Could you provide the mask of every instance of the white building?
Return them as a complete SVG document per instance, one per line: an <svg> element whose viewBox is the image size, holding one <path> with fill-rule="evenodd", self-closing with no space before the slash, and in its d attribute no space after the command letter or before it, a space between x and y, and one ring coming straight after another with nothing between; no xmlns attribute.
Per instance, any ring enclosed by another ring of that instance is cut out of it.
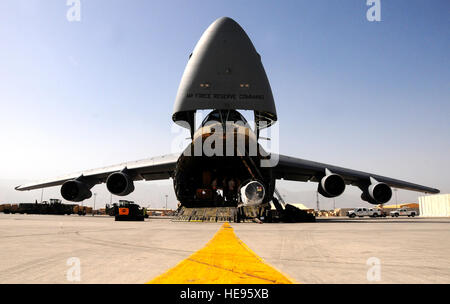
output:
<svg viewBox="0 0 450 304"><path fill-rule="evenodd" d="M450 194L439 194L437 195L432 195L419 197L419 202L420 214L421 216L438 217L450 217Z"/></svg>

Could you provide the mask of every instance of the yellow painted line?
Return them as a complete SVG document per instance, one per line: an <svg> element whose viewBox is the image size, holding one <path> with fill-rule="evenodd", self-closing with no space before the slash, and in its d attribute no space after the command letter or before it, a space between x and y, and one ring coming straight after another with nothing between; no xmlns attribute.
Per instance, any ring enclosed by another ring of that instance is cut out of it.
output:
<svg viewBox="0 0 450 304"><path fill-rule="evenodd" d="M296 282L293 279L289 278L268 264L250 249L237 237L229 223L225 223L210 241L204 247L163 274L148 282L150 284L291 284Z"/></svg>

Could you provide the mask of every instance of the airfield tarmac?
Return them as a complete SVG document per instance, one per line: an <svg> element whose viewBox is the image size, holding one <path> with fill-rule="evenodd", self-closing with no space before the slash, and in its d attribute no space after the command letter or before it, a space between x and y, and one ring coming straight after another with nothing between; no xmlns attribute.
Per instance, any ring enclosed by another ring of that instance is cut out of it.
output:
<svg viewBox="0 0 450 304"><path fill-rule="evenodd" d="M115 222L112 217L100 216L69 216L0 214L0 283L79 283L66 280L71 265L67 264L68 259L74 257L80 260L80 283L146 283L161 275L205 246L222 227L224 223L199 223L173 222L168 219L148 219L144 222ZM450 283L450 218L397 218L373 219L321 218L315 223L278 224L232 223L230 225L235 234L247 247L267 263L297 283ZM366 263L371 258L376 258L380 262L379 281L368 281L367 274L371 266Z"/></svg>

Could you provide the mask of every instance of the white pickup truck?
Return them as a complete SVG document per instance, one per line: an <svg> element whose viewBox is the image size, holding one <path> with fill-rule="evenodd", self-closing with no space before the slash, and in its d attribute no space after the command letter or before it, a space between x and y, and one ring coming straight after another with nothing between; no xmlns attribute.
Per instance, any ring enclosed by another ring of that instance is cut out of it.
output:
<svg viewBox="0 0 450 304"><path fill-rule="evenodd" d="M353 210L351 210L347 212L347 216L351 218L353 218L357 216L360 217L368 216L371 217L379 217L383 216L383 212L382 214L381 210L370 208L356 208Z"/></svg>
<svg viewBox="0 0 450 304"><path fill-rule="evenodd" d="M395 217L404 216L413 217L417 215L416 211L414 210L410 210L405 208L401 208L390 212L391 217Z"/></svg>

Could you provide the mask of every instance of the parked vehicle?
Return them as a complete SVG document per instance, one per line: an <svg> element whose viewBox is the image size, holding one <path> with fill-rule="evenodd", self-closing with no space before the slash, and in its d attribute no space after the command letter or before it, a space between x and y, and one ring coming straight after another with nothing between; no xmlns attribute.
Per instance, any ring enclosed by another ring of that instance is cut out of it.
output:
<svg viewBox="0 0 450 304"><path fill-rule="evenodd" d="M69 215L73 213L73 209L74 205L72 204L62 204L60 199L50 199L49 202L45 201L42 203L37 203L37 201L34 203L23 203L19 204L18 212L22 214L49 214L62 215L66 214Z"/></svg>
<svg viewBox="0 0 450 304"><path fill-rule="evenodd" d="M9 204L2 204L0 207L0 211L5 213L6 214L12 213L11 212L11 206L13 205Z"/></svg>
<svg viewBox="0 0 450 304"><path fill-rule="evenodd" d="M73 208L73 212L74 214L78 214L80 216L85 216L87 214L92 214L93 212L93 208L91 207L76 205Z"/></svg>
<svg viewBox="0 0 450 304"><path fill-rule="evenodd" d="M116 208L118 205L119 204L115 203L111 205L110 204L106 204L105 209L105 213L110 216L115 216L115 212Z"/></svg>
<svg viewBox="0 0 450 304"><path fill-rule="evenodd" d="M382 210L371 208L356 208L347 212L347 216L351 218L355 218L356 216L361 217L367 216L372 217L381 217L386 215L381 211Z"/></svg>
<svg viewBox="0 0 450 304"><path fill-rule="evenodd" d="M391 217L396 217L403 216L414 217L418 214L417 213L415 210L405 209L407 208L402 208L390 212Z"/></svg>
<svg viewBox="0 0 450 304"><path fill-rule="evenodd" d="M120 200L118 206L116 203L114 206L114 211L115 221L144 221L144 218L148 217L146 209L141 207L133 202L132 201Z"/></svg>

